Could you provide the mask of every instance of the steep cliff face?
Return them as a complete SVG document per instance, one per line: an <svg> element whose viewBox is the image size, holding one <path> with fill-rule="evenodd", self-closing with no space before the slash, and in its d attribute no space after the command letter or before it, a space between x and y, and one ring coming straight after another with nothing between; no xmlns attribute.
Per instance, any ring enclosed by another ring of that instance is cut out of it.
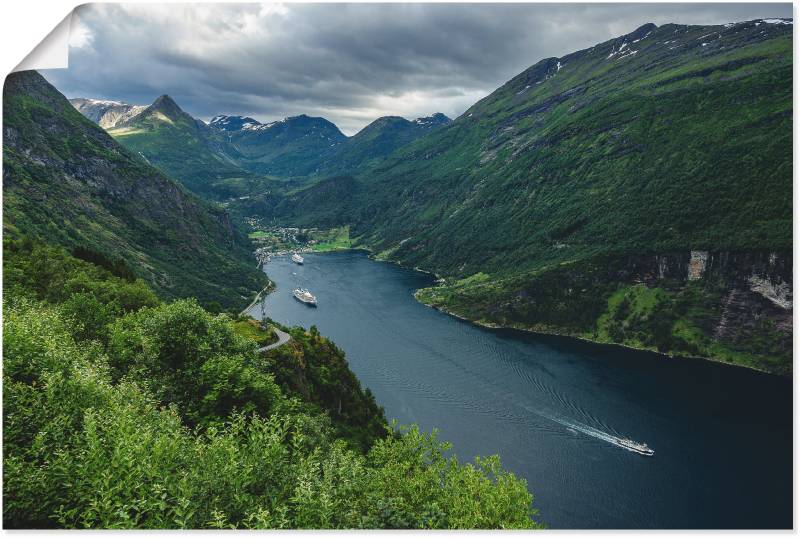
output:
<svg viewBox="0 0 800 539"><path fill-rule="evenodd" d="M601 342L616 343L678 355L700 356L778 373L791 373L793 294L791 251L685 251L653 255L607 256L551 266L519 276L496 279L482 273L419 292L417 298L428 304L481 323L578 336Z"/></svg>
<svg viewBox="0 0 800 539"><path fill-rule="evenodd" d="M611 274L618 276L621 281L642 282L652 285L663 279L672 279L685 284L691 281L711 282L733 286L745 286L758 289L762 294L772 296L778 304L788 302L787 306L791 309L792 251L710 251L692 250L681 252L652 255L635 255L622 258Z"/></svg>
<svg viewBox="0 0 800 539"><path fill-rule="evenodd" d="M82 245L116 259L124 259L137 275L147 280L165 297L195 296L205 301L217 301L225 305L236 305L258 288L264 276L252 266L244 238L237 236L225 212L204 203L188 193L175 182L122 147L104 131L77 112L63 96L37 73L30 71L9 75L4 86L3 194L4 230L7 234L37 236L48 242L72 248Z"/></svg>

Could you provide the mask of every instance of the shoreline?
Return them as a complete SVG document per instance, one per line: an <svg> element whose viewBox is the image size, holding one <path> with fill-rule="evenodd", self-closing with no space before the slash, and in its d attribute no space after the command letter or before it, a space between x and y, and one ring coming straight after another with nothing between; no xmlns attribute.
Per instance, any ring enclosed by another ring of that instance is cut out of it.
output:
<svg viewBox="0 0 800 539"><path fill-rule="evenodd" d="M518 331L533 335L571 339L600 346L619 348L640 352L646 352L670 359L686 359L709 362L724 366L738 368L783 378L791 375L783 375L771 372L761 368L723 361L723 360L709 357L677 354L628 345L629 344L598 341L587 337L553 331L538 330L526 327L511 326L471 319L442 307L433 305L422 301L417 294L421 289L417 289L412 295L417 302L423 305L465 322L484 329L495 330L507 330ZM441 276L432 271L416 267L410 267L392 259L378 259L371 248L364 246L358 246L349 248L335 249L315 252L321 254L332 252L355 251L364 251L370 260L392 264L402 268L412 270L432 276L437 282L442 280ZM267 288L264 289L244 312L248 311ZM270 285L275 285L270 279Z"/></svg>
<svg viewBox="0 0 800 539"><path fill-rule="evenodd" d="M678 354L643 348L621 343L610 343L596 340L586 337L552 331L545 331L524 327L508 326L494 323L475 320L440 307L422 301L417 294L421 289L417 289L413 294L414 299L421 304L463 321L485 329L496 330L512 330L540 336L552 336L577 340L583 342L601 346L616 347L639 352L647 352L671 359L686 359L710 362L721 365L754 371L762 374L780 377L790 377L794 374L783 375L757 367L727 362L720 359L709 357ZM437 282L434 288L444 279L434 272L415 267L411 268L399 262L388 259L376 259L372 254L372 250L365 247L362 249L370 253L369 259L391 263L403 268L421 272L435 277Z"/></svg>
<svg viewBox="0 0 800 539"><path fill-rule="evenodd" d="M594 340L590 338L571 334L539 330L524 327L508 326L471 319L448 310L444 308L427 303L419 299L415 292L414 297L419 303L447 315L482 328L492 330L512 330L539 336L571 339L600 346L625 349L640 352L648 352L666 358L679 360L684 359L709 362L729 367L744 369L766 375L775 376L780 378L791 377L791 375L783 375L755 367L734 363L727 362L719 359L707 357L677 354L639 347L621 343L612 343Z"/></svg>
<svg viewBox="0 0 800 539"><path fill-rule="evenodd" d="M268 281L268 283L263 289L259 291L251 302L238 314L241 316L246 315L251 308L256 305L265 293L267 296L276 290L276 286L275 282L271 280L264 268L268 261L259 264L258 266L265 275ZM293 252L301 252L315 254L322 254L332 252L338 252L354 250L365 250L367 249L355 248L336 248L331 250L319 251L307 250L285 251L269 253L270 258L287 256Z"/></svg>

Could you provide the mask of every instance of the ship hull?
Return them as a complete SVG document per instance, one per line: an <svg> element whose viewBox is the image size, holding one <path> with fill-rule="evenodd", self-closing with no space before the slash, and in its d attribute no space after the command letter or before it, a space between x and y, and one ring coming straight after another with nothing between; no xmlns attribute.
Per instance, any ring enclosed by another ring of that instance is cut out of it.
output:
<svg viewBox="0 0 800 539"><path fill-rule="evenodd" d="M611 442L615 445L622 448L640 455L650 457L654 456L654 451L651 449L642 449L623 443Z"/></svg>
<svg viewBox="0 0 800 539"><path fill-rule="evenodd" d="M293 294L293 297L298 301L310 307L317 307L316 301L310 301L302 299Z"/></svg>

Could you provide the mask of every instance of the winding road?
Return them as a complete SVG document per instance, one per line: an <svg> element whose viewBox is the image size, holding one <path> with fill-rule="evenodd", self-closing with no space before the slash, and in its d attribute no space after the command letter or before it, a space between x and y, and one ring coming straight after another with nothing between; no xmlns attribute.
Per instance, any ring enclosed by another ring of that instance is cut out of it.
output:
<svg viewBox="0 0 800 539"><path fill-rule="evenodd" d="M287 343L291 340L291 336L287 333L273 326L273 328L279 339L274 343L263 347L258 350L260 352L265 352L274 349L283 345Z"/></svg>

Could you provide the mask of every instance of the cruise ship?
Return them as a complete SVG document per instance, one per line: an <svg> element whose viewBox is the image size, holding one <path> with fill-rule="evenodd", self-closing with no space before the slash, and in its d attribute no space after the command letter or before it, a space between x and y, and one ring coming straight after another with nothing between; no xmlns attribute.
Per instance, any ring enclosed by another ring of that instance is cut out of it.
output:
<svg viewBox="0 0 800 539"><path fill-rule="evenodd" d="M294 262L300 265L304 264L304 258L297 253L293 253L291 259Z"/></svg>
<svg viewBox="0 0 800 539"><path fill-rule="evenodd" d="M293 290L293 296L301 302L311 306L317 306L317 298L313 295L306 289L297 288Z"/></svg>
<svg viewBox="0 0 800 539"><path fill-rule="evenodd" d="M614 443L626 449L639 454L646 456L654 456L654 451L645 443L639 443L634 441L627 438L623 438Z"/></svg>

